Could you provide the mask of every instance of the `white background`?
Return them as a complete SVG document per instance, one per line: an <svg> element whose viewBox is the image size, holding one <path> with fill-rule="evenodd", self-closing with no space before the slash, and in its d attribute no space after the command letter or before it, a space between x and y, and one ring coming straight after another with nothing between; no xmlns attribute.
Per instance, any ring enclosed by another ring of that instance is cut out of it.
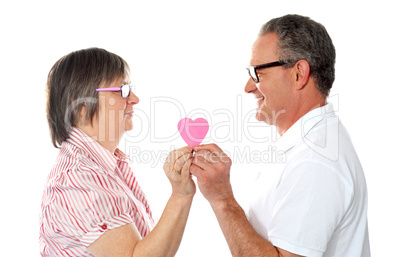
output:
<svg viewBox="0 0 402 257"><path fill-rule="evenodd" d="M0 5L0 25L1 31L0 50L1 98L0 105L2 142L0 191L1 203L1 227L0 256L38 256L38 222L43 186L57 154L50 141L45 113L45 84L48 71L59 58L72 51L93 46L104 48L121 56L130 64L140 103L136 109L135 129L122 141L121 148L129 154L141 150L133 159L132 167L151 203L156 217L160 215L170 194L170 186L162 170L162 159L171 149L184 146L184 142L175 133L178 120L184 117L207 117L212 127L227 124L208 135L204 142L216 142L230 154L237 148L264 151L267 147L266 139L275 140L275 134L267 125L256 123L249 114L256 106L254 97L245 94L243 90L247 77L245 69L248 63L251 46L261 25L270 19L290 13L306 15L323 24L331 36L337 51L336 78L330 100L337 105L337 113L350 134L365 171L369 195L369 225L372 256L398 256L401 242L402 216L401 200L402 196L400 155L401 135L400 108L401 86L401 10L396 1L218 1L171 1L2 1ZM195 198L178 256L230 256L229 250L209 205L198 191ZM257 170L268 170L266 165L254 160L238 160L234 159L232 174L233 189L241 204L245 203L252 178ZM241 125L246 123L253 125L247 131ZM151 153L160 154L159 159L150 157ZM224 113L232 113L231 120ZM160 138L172 137L166 142Z"/></svg>

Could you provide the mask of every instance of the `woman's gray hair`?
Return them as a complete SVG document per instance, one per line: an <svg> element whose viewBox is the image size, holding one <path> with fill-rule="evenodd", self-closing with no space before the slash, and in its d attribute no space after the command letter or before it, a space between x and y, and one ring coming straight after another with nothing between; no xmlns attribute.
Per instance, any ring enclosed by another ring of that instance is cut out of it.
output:
<svg viewBox="0 0 402 257"><path fill-rule="evenodd" d="M52 143L57 149L69 136L69 132L73 126L76 126L80 118L80 111L84 105L86 109L86 121L92 122L94 116L98 114L98 93L94 90L101 87L106 83L110 83L129 74L129 66L122 58L117 55L100 48L90 48L73 52L61 58L54 64L49 73L46 86L47 92L47 117Z"/></svg>
<svg viewBox="0 0 402 257"><path fill-rule="evenodd" d="M279 47L277 55L279 60L293 60L287 67L291 67L299 60L304 60L308 62L310 66L310 73L314 78L317 84L317 88L323 96L327 97L335 79L335 59L336 55L334 46L331 39L324 26L314 21L308 17L297 15L285 15L285 16L273 19L264 24L259 33L259 37L269 33L275 33L278 37L278 41Z"/></svg>

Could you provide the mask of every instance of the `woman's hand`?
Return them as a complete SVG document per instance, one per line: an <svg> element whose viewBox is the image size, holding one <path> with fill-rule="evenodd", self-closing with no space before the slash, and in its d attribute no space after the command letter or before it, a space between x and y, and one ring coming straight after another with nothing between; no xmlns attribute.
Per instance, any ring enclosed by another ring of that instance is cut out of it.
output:
<svg viewBox="0 0 402 257"><path fill-rule="evenodd" d="M196 190L195 184L191 177L189 169L193 159L193 150L191 146L187 146L182 148L172 151L168 156L163 167L165 173L169 180L172 185L173 194L176 194L183 197L191 197L195 194Z"/></svg>
<svg viewBox="0 0 402 257"><path fill-rule="evenodd" d="M185 147L173 151L168 155L163 168L173 188L173 192L167 203L160 219L153 230L146 236L143 239L134 223L129 224L107 231L88 247L88 251L95 256L142 256L161 256L172 257L176 254L182 238L196 188L195 184L190 175L189 168L193 160L192 147Z"/></svg>

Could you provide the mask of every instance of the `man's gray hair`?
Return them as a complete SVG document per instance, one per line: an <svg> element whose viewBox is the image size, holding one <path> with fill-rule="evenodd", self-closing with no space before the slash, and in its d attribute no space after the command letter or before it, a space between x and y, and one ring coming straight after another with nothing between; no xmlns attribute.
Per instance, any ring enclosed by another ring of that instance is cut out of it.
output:
<svg viewBox="0 0 402 257"><path fill-rule="evenodd" d="M275 33L278 37L278 41L279 47L277 57L280 60L290 60L294 61L286 66L291 67L299 60L304 60L308 62L310 66L310 74L315 80L318 89L323 96L327 97L335 79L335 59L336 55L334 46L331 39L324 26L314 21L308 17L297 15L287 15L273 19L264 24L260 30L259 37L269 33Z"/></svg>

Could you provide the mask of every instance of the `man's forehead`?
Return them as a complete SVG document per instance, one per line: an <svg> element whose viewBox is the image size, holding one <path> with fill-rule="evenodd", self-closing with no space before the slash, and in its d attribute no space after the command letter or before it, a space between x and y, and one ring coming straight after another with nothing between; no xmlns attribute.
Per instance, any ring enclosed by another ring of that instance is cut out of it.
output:
<svg viewBox="0 0 402 257"><path fill-rule="evenodd" d="M261 61L263 62L276 61L272 59L276 59L277 47L278 43L277 42L277 35L274 33L269 33L258 37L252 46L251 51L251 62L257 62ZM258 64L254 64L252 65L256 65Z"/></svg>

